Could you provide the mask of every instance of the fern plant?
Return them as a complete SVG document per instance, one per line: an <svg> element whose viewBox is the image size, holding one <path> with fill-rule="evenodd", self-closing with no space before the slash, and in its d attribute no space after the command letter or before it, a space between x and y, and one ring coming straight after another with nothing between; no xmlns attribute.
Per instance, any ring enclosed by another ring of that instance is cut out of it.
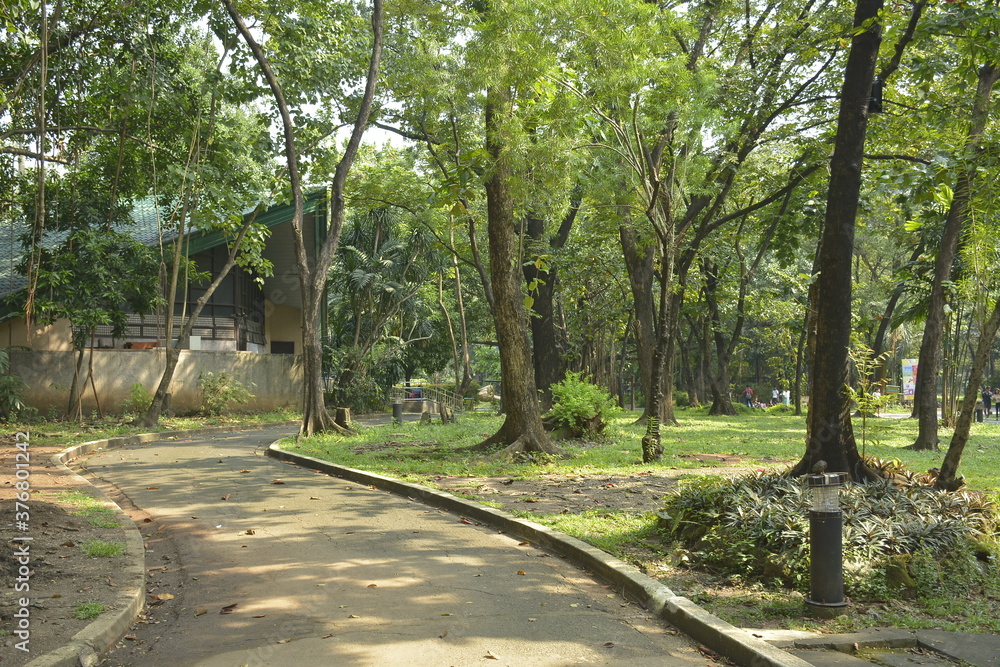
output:
<svg viewBox="0 0 1000 667"><path fill-rule="evenodd" d="M550 411L544 417L550 423L567 428L573 437L580 437L600 434L605 428L609 420L619 409L613 398L603 388L588 382L583 378L583 374L570 372L566 376L564 380L551 386L553 405Z"/></svg>

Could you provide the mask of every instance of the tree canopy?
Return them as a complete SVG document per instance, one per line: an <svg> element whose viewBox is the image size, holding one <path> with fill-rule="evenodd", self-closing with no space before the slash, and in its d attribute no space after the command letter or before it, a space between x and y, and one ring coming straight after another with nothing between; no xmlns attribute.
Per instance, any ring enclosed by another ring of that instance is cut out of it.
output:
<svg viewBox="0 0 1000 667"><path fill-rule="evenodd" d="M28 314L47 317L76 308L54 288L72 272L37 243L69 214L82 225L67 241L85 248L83 233L122 218L132 202L154 196L178 229L212 225L236 239L247 211L272 202L290 202L300 211L304 191L324 187L331 201L325 247L317 258L297 251L305 311L307 390L303 435L331 427L323 397L349 403L348 385L378 367L381 379L448 378L462 391L502 379L507 422L483 444L553 451L538 416L566 372L581 373L643 411L645 461L662 453L661 429L678 422L677 404L709 405L719 415L739 410L733 399L748 384L768 403L775 389L793 393L793 409L810 408L810 441L803 467L821 456L837 468L857 469L846 387L860 380L848 361L850 347L867 347L885 362L872 379L886 389L899 386L902 360L920 358L917 390L901 398L922 422L917 446L937 446L938 411L950 421L978 364L985 384L1000 385L989 318L997 289L996 198L988 186L997 167L995 98L1000 10L989 2L780 2L689 2L488 0L462 3L230 2L223 8L182 1L110 8L74 0L54 5L8 2L0 16L0 181L5 186L0 216L28 233L23 272L29 280ZM267 233L250 226L232 260L262 275L269 269L259 255ZM476 371L476 353L501 360L500 374ZM986 353L973 354L982 334Z"/></svg>

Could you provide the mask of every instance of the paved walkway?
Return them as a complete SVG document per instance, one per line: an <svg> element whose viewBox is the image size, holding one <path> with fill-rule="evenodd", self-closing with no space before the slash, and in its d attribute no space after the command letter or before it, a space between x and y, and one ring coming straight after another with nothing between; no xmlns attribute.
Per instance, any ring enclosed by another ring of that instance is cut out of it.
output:
<svg viewBox="0 0 1000 667"><path fill-rule="evenodd" d="M378 490L276 461L263 455L267 445L290 430L270 429L134 445L92 455L83 462L90 474L117 487L149 519L142 524L147 546L148 590L161 598L151 617L162 618L160 625L149 625L105 664L212 666L259 665L577 665L582 664L705 665L707 661L690 638L664 627L639 608L564 560L460 518Z"/></svg>

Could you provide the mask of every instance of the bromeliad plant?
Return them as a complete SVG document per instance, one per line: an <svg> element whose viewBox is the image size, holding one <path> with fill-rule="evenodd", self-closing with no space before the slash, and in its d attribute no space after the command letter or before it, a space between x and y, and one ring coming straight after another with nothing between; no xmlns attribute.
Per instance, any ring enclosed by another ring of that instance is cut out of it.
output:
<svg viewBox="0 0 1000 667"><path fill-rule="evenodd" d="M995 537L999 517L994 503L984 495L970 492L944 493L932 489L921 476L897 474L886 480L864 485L846 485L840 494L844 517L844 590L854 596L881 599L895 594L924 595L939 590L945 578L954 574L947 568L930 578L920 564L929 560L949 562L965 574L962 585L969 591L987 585L999 575ZM733 479L705 476L686 481L669 497L657 523L661 531L678 543L681 560L722 574L765 583L775 582L804 591L808 588L809 553L808 538L808 495L801 481L776 472L761 472ZM893 467L891 462L871 462L880 468Z"/></svg>

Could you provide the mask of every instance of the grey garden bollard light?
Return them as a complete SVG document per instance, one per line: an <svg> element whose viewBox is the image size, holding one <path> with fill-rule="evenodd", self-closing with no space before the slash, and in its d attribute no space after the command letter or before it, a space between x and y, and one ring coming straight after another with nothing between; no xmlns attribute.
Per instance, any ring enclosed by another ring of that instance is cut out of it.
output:
<svg viewBox="0 0 1000 667"><path fill-rule="evenodd" d="M822 473L807 475L807 482L811 492L810 527L810 592L805 601L806 606L815 616L832 617L844 613L847 603L843 593L842 513L839 504L839 490L847 480L847 473Z"/></svg>
<svg viewBox="0 0 1000 667"><path fill-rule="evenodd" d="M402 398L394 398L392 407L393 417L393 424L401 424L403 420L403 403Z"/></svg>

